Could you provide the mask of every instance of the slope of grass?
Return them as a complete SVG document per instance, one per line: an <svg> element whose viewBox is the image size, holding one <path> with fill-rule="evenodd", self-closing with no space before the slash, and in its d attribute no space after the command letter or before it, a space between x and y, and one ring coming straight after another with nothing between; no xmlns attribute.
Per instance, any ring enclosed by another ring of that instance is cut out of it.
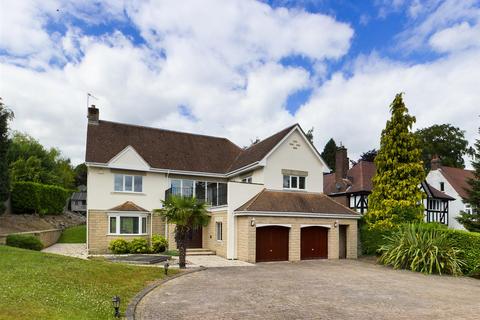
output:
<svg viewBox="0 0 480 320"><path fill-rule="evenodd" d="M86 225L81 225L72 227L65 229L62 234L58 241L58 243L86 243Z"/></svg>
<svg viewBox="0 0 480 320"><path fill-rule="evenodd" d="M122 298L121 309L123 315L130 299L145 286L152 281L163 278L164 274L164 268L131 266L100 261L90 261L4 246L0 246L0 319L113 319L113 309L111 303L112 296L118 295ZM168 270L173 274L175 270Z"/></svg>

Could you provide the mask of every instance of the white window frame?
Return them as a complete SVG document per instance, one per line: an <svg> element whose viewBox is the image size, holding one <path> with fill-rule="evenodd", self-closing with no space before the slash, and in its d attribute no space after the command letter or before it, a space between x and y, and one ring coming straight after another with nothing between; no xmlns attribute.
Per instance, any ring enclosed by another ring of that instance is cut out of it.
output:
<svg viewBox="0 0 480 320"><path fill-rule="evenodd" d="M282 183L283 189L290 190L307 190L307 181L306 176L298 176L286 175L282 175ZM284 177L289 177L289 187L287 187L283 186L283 181ZM291 187L292 185L292 177L296 178L297 180L297 187L295 188ZM302 177L305 179L304 188L300 188L300 177Z"/></svg>
<svg viewBox="0 0 480 320"><path fill-rule="evenodd" d="M464 206L464 212L468 214L472 214L473 212L472 206L468 203L465 203Z"/></svg>
<svg viewBox="0 0 480 320"><path fill-rule="evenodd" d="M122 212L119 212L115 213L109 213L108 216L108 226L107 235L124 236L131 236L148 235L148 214L146 213L142 213ZM128 234L124 233L120 233L120 218L123 217L137 217L139 220L139 233L132 233ZM116 229L115 233L111 233L110 230L111 218L115 218L116 224ZM143 218L146 218L146 229L145 227L146 232L144 233L142 232L143 228Z"/></svg>
<svg viewBox="0 0 480 320"><path fill-rule="evenodd" d="M143 186L143 176L141 175L121 174L115 173L114 176L114 192L121 193L129 193L142 194L144 189ZM125 183L126 179L124 178L127 176L132 177L132 190L130 191L125 190ZM115 190L115 182L116 176L122 176L122 190ZM141 191L135 191L135 179L136 177L140 177L141 179Z"/></svg>
<svg viewBox="0 0 480 320"><path fill-rule="evenodd" d="M207 188L208 183L216 183L216 187L217 201L218 203L219 185L220 184L226 184L228 189L228 183L226 182L217 181L199 180L190 179L178 178L170 178L170 188L172 188L172 181L177 180L175 181L180 181L180 195L183 196L184 187L183 185L184 180L186 180L193 181L192 194L194 196L196 196L196 182L204 182L205 186L204 188L205 190L205 199L207 202L208 198L208 186ZM219 207L224 206L226 205L211 205L211 207Z"/></svg>
<svg viewBox="0 0 480 320"><path fill-rule="evenodd" d="M216 221L215 223L215 227L216 239L217 241L222 242L223 240L223 222L221 221ZM219 227L220 225L220 230L218 229Z"/></svg>
<svg viewBox="0 0 480 320"><path fill-rule="evenodd" d="M249 176L242 178L241 182L246 183L252 183L252 176Z"/></svg>

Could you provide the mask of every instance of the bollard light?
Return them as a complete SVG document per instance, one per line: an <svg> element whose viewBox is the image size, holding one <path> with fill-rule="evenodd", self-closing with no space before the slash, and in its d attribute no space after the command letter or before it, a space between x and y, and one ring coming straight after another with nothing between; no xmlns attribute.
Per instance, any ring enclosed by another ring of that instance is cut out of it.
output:
<svg viewBox="0 0 480 320"><path fill-rule="evenodd" d="M120 316L119 308L120 306L120 302L121 300L119 296L115 296L113 297L112 298L112 304L115 311L114 316L117 318L121 317Z"/></svg>
<svg viewBox="0 0 480 320"><path fill-rule="evenodd" d="M169 264L167 261L164 265L165 275L169 274L168 273Z"/></svg>

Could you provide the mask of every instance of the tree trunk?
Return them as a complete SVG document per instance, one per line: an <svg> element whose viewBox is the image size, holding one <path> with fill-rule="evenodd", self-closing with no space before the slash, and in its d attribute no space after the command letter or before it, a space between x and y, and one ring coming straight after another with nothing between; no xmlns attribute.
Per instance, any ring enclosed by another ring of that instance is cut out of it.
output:
<svg viewBox="0 0 480 320"><path fill-rule="evenodd" d="M179 268L181 269L185 269L186 267L186 239L188 232L188 228L186 227L182 227L176 226L175 233L175 239L179 253Z"/></svg>

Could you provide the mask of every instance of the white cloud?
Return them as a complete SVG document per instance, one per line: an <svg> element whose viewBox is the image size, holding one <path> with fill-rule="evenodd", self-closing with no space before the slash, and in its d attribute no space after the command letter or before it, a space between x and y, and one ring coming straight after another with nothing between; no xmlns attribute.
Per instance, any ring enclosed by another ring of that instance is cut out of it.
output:
<svg viewBox="0 0 480 320"><path fill-rule="evenodd" d="M436 33L430 37L429 42L433 49L440 52L449 52L462 50L467 49L474 47L480 47L480 23L472 26L467 22L463 22L452 27L444 29Z"/></svg>

